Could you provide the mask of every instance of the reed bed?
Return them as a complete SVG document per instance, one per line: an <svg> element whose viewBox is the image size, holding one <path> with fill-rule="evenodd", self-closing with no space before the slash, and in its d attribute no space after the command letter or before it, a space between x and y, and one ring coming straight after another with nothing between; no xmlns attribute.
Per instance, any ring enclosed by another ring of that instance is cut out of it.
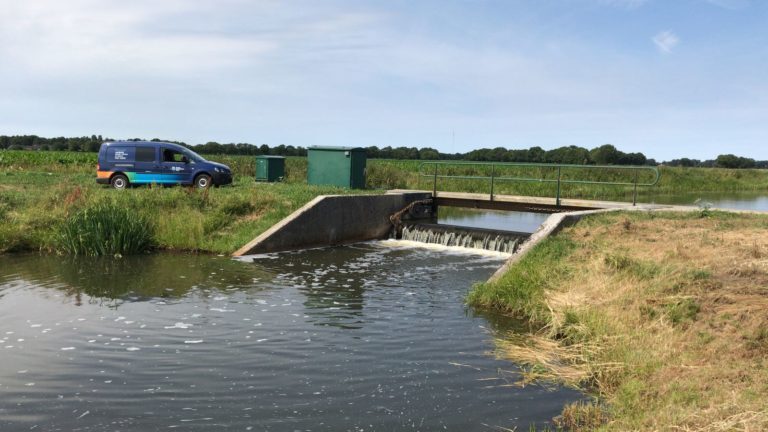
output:
<svg viewBox="0 0 768 432"><path fill-rule="evenodd" d="M93 204L79 210L67 218L60 227L57 237L57 247L60 252L74 255L97 256L117 256L138 254L150 250L153 244L154 227L150 220L145 216L110 201L106 201Z"/></svg>

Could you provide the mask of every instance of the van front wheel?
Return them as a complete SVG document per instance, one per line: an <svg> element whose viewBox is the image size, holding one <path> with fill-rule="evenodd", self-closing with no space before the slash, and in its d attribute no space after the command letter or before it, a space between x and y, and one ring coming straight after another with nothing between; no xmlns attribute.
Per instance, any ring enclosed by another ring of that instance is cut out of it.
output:
<svg viewBox="0 0 768 432"><path fill-rule="evenodd" d="M195 178L194 183L195 187L199 188L200 189L205 189L210 187L212 183L211 178L209 175L205 174L201 174L196 177Z"/></svg>
<svg viewBox="0 0 768 432"><path fill-rule="evenodd" d="M121 189L119 190L125 189L129 186L129 182L127 177L126 176L121 174L117 174L111 178L110 183L111 187L115 189Z"/></svg>

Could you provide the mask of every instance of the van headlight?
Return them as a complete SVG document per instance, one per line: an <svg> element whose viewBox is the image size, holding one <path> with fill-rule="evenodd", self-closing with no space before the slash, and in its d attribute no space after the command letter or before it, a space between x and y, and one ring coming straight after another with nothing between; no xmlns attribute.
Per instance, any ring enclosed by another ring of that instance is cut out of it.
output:
<svg viewBox="0 0 768 432"><path fill-rule="evenodd" d="M218 167L214 167L214 171L218 173L223 173L224 171L224 170Z"/></svg>

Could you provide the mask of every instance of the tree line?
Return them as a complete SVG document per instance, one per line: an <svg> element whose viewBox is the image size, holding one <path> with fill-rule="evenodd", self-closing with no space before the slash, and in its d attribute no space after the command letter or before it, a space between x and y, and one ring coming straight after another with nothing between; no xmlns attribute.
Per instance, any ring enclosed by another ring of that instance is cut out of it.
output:
<svg viewBox="0 0 768 432"><path fill-rule="evenodd" d="M526 149L509 149L502 147L476 149L465 153L442 153L433 148L399 147L382 147L372 146L366 147L368 158L412 160L459 160L501 162L545 163L614 165L662 165L688 167L757 168L768 168L768 161L762 161L730 154L723 154L712 160L703 160L684 158L661 162L648 158L642 153L625 153L609 143L592 149L575 146L565 146L549 150L536 146ZM101 143L115 140L97 135L78 137L64 137L46 138L33 135L5 136L0 134L0 149L12 149L97 152ZM248 143L228 143L208 142L204 144L192 145L183 142L164 140L155 138L150 141L173 142L187 147L202 154L307 156L307 148L281 144L273 147L266 144L256 145ZM144 141L139 138L134 138L129 141Z"/></svg>
<svg viewBox="0 0 768 432"><path fill-rule="evenodd" d="M763 169L768 168L768 160L756 160L752 158L741 157L731 154L723 154L712 160L703 160L684 158L678 159L674 159L668 162L664 162L664 165L686 167L702 167L706 168L713 167L740 169L758 168Z"/></svg>

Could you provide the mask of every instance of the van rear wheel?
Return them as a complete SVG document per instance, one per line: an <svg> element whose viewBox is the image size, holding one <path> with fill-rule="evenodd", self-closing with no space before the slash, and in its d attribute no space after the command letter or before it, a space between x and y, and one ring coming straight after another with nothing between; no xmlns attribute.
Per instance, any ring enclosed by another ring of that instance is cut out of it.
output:
<svg viewBox="0 0 768 432"><path fill-rule="evenodd" d="M115 189L126 189L129 185L130 184L128 179L125 175L121 174L116 174L118 175L115 175L111 178L110 183L111 187Z"/></svg>
<svg viewBox="0 0 768 432"><path fill-rule="evenodd" d="M196 177L195 178L194 183L195 187L196 187L200 189L206 189L210 187L212 183L211 178L209 175L205 174L201 174Z"/></svg>

